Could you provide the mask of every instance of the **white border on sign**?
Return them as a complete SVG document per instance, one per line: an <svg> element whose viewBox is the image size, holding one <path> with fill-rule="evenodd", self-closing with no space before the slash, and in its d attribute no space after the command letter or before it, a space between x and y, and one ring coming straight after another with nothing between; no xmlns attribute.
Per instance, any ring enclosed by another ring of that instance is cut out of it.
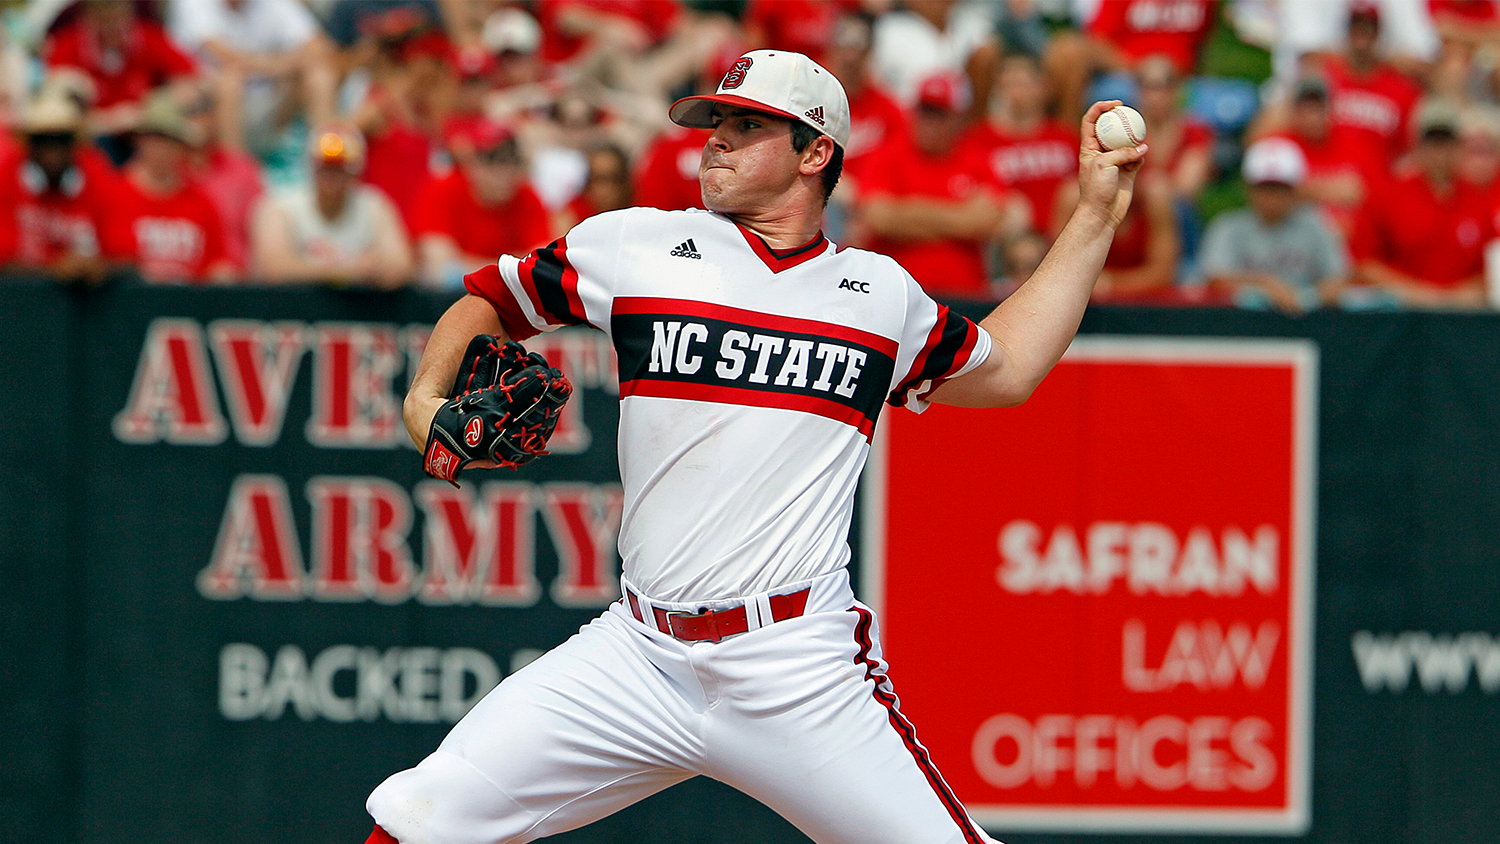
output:
<svg viewBox="0 0 1500 844"><path fill-rule="evenodd" d="M1292 836L1305 833L1311 826L1310 779L1312 731L1316 497L1318 418L1319 349L1312 340L1283 338L1194 338L1100 335L1076 337L1062 360L1224 364L1287 363L1294 371L1294 455L1292 501L1291 576L1296 585L1289 610L1295 628L1289 646L1287 807L1274 809L1146 808L1069 805L1019 806L968 805L969 814L984 827L1018 832L1263 834ZM878 425L862 481L861 599L882 616L885 608L887 441Z"/></svg>

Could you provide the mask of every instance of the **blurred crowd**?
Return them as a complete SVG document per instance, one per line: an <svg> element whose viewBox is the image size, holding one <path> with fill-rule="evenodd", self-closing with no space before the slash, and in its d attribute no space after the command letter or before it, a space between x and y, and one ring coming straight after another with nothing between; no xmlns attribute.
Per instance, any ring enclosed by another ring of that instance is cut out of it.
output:
<svg viewBox="0 0 1500 844"><path fill-rule="evenodd" d="M504 253L519 255L554 240L587 215L632 205L698 207L697 162L708 132L672 126L665 115L674 98L712 90L740 53L764 47L807 52L840 78L849 94L853 126L843 174L824 223L830 239L891 254L938 298L1000 299L1030 275L1072 210L1079 116L1093 99L1119 98L1145 115L1151 152L1095 293L1099 301L1138 304L1229 304L1299 313L1319 307L1476 309L1492 307L1485 275L1500 276L1500 0L170 0L0 1L0 265L88 285L127 265L151 284L287 283L460 289L462 275Z"/></svg>

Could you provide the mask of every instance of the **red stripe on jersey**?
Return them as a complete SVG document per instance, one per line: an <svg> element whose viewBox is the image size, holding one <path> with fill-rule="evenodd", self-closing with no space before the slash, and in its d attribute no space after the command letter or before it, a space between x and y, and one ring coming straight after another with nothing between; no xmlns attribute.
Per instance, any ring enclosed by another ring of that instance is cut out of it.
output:
<svg viewBox="0 0 1500 844"><path fill-rule="evenodd" d="M503 328L510 339L523 341L540 333L530 322L504 280L497 264L491 264L464 276L465 288L471 293L489 302L495 310Z"/></svg>
<svg viewBox="0 0 1500 844"><path fill-rule="evenodd" d="M707 385L690 382L636 379L620 382L620 398L636 396L688 400L789 410L813 414L856 427L867 441L871 440L875 422L859 411L834 401L811 396L718 385Z"/></svg>
<svg viewBox="0 0 1500 844"><path fill-rule="evenodd" d="M697 317L736 323L747 327L760 328L794 334L809 334L861 345L895 359L899 347L895 340L848 326L792 317L785 317L698 301L648 297L619 297L614 300L613 312L619 314L641 314L674 317Z"/></svg>
<svg viewBox="0 0 1500 844"><path fill-rule="evenodd" d="M789 250L778 251L772 249L755 233L736 223L736 226L753 251L772 272L779 272L792 268L821 255L827 251L827 241L821 230L817 234L812 240L802 246Z"/></svg>
<svg viewBox="0 0 1500 844"><path fill-rule="evenodd" d="M939 305L937 318L919 353L915 356L912 366L908 373L896 382L899 390L909 389L912 382L923 371L933 351L940 343L946 323L947 306Z"/></svg>
<svg viewBox="0 0 1500 844"><path fill-rule="evenodd" d="M889 679L875 659L870 656L873 646L870 630L874 616L867 610L856 606L851 609L859 615L854 637L861 648L855 658L856 663L865 666L866 679L874 681L873 697L887 710L889 722L901 738L922 773L969 844L985 844L989 840L975 828L962 805L934 765L926 748L916 739L914 727L899 710L897 698L890 689Z"/></svg>

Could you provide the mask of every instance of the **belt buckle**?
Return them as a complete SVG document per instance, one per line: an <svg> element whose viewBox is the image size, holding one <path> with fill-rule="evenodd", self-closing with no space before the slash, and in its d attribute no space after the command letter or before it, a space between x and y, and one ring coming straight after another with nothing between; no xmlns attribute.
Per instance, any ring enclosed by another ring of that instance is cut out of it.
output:
<svg viewBox="0 0 1500 844"><path fill-rule="evenodd" d="M666 613L668 619L669 633L672 618L679 618L685 621L705 619L710 641L717 643L723 639L717 620L718 612L710 607L698 613L689 613L681 611L670 611Z"/></svg>

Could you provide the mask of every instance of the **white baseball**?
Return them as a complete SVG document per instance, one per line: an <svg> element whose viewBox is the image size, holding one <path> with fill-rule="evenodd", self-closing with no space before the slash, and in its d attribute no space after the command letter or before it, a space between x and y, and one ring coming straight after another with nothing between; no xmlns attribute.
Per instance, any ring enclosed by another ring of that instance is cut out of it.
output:
<svg viewBox="0 0 1500 844"><path fill-rule="evenodd" d="M1145 141L1146 131L1144 119L1139 112L1128 106L1121 105L1113 108L1098 117L1095 126L1096 137L1104 150L1112 150L1135 146Z"/></svg>

